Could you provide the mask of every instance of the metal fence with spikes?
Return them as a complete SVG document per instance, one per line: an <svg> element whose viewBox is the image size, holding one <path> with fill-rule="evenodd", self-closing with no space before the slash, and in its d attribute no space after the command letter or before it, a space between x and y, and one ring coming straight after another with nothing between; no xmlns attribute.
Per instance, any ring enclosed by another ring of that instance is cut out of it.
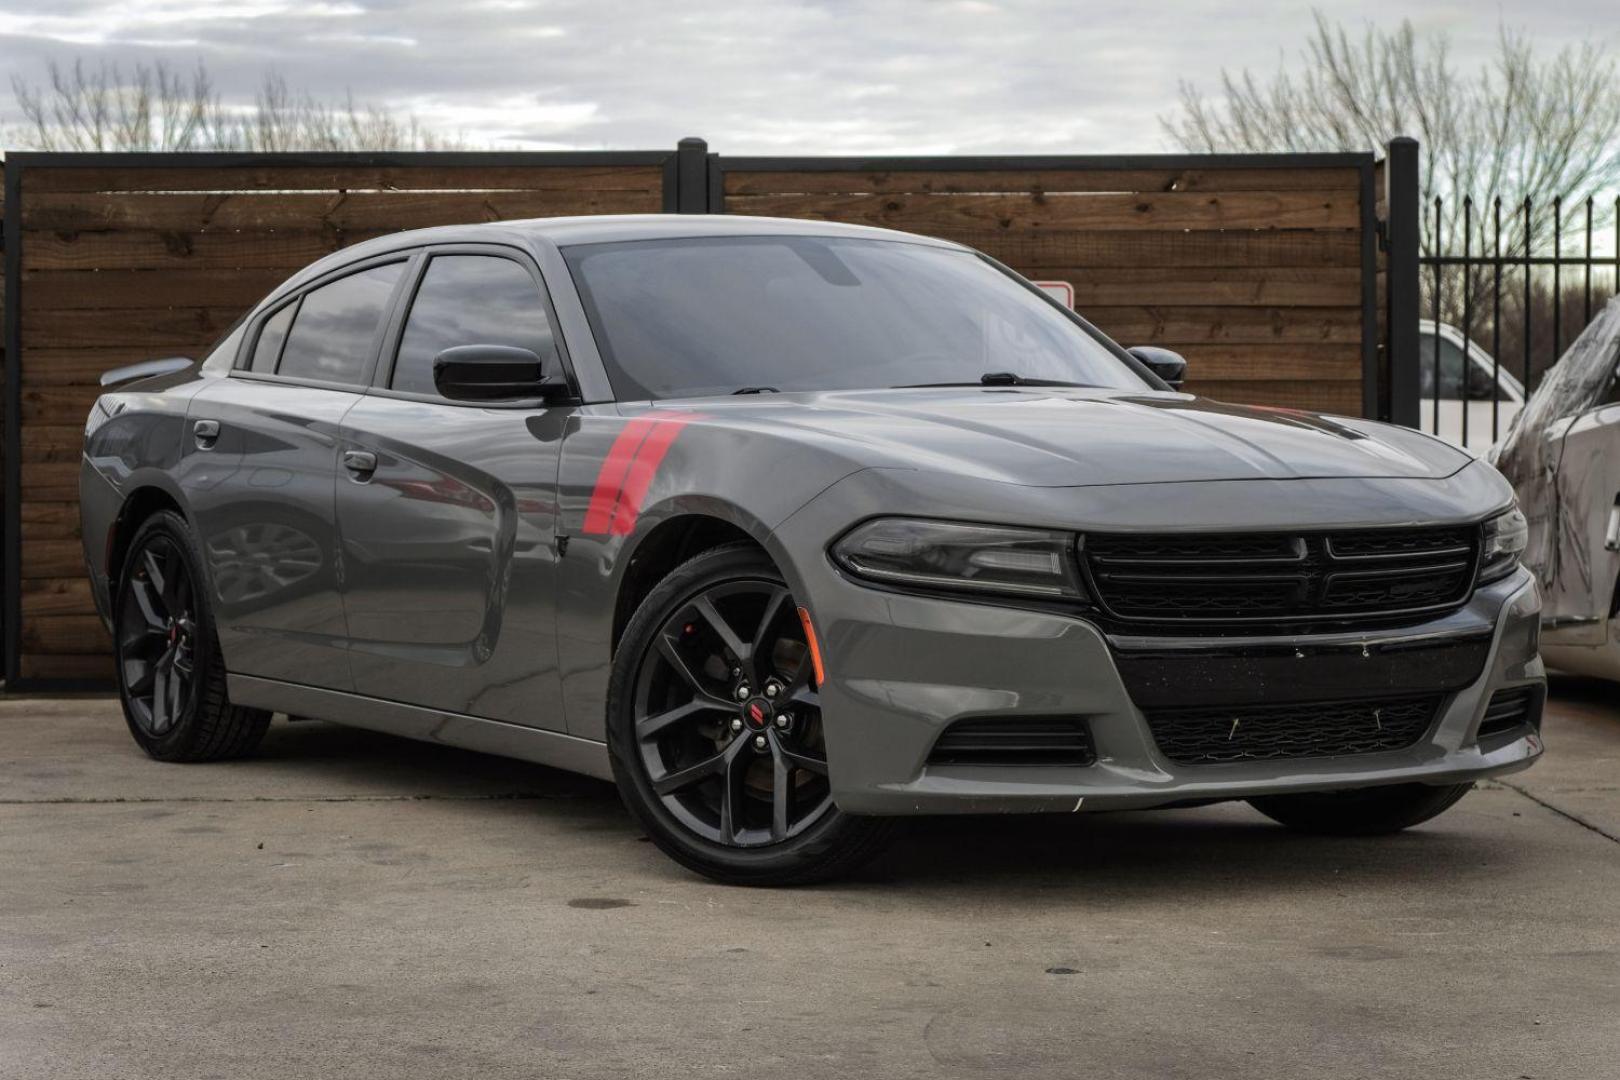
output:
<svg viewBox="0 0 1620 1080"><path fill-rule="evenodd" d="M1466 197L1450 207L1438 196L1428 207L1423 250L1418 257L1423 321L1419 325L1419 427L1478 451L1498 440L1543 375L1610 297L1620 292L1620 197L1589 197L1572 207L1559 197L1539 209L1530 199L1507 203L1498 195L1483 204Z"/></svg>

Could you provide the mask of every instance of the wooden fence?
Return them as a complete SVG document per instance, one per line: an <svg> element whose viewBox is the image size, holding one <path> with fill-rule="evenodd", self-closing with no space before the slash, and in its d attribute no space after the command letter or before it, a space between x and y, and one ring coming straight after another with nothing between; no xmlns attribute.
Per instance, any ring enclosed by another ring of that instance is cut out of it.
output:
<svg viewBox="0 0 1620 1080"><path fill-rule="evenodd" d="M1237 401L1355 413L1377 411L1378 288L1372 155L1100 158L785 159L720 157L692 139L675 151L594 154L134 155L13 154L7 158L5 196L6 352L6 676L10 688L105 681L110 647L90 602L78 535L77 480L83 423L103 370L156 355L199 355L245 310L298 267L350 243L392 231L448 223L568 214L665 211L748 213L872 224L950 238L977 246L1031 277L1071 282L1077 307L1123 343L1175 347L1190 359L1190 390Z"/></svg>

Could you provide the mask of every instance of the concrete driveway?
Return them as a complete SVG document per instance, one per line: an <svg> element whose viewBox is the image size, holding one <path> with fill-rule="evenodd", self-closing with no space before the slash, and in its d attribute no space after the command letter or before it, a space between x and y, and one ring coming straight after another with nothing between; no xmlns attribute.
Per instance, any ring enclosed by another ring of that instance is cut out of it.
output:
<svg viewBox="0 0 1620 1080"><path fill-rule="evenodd" d="M224 765L162 766L140 755L107 699L0 700L0 1077L681 1077L1374 1077L1620 1077L1620 705L1613 687L1559 683L1547 727L1548 757L1534 770L1482 788L1434 823L1396 838L1326 842L1290 835L1241 805L1138 814L916 823L894 853L854 882L793 892L726 889L685 874L640 837L608 786L536 767L313 723L276 723L258 759Z"/></svg>

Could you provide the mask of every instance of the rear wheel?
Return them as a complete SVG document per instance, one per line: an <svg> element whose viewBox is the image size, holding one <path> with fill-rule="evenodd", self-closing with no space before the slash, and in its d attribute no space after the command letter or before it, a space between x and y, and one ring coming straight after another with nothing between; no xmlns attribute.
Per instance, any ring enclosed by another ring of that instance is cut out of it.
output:
<svg viewBox="0 0 1620 1080"><path fill-rule="evenodd" d="M774 886L820 880L849 871L878 850L887 831L885 822L842 814L832 800L818 690L796 603L770 559L752 545L731 545L693 557L652 590L628 624L616 655L608 703L608 739L614 774L627 805L662 850L687 867L723 882Z"/></svg>
<svg viewBox="0 0 1620 1080"><path fill-rule="evenodd" d="M1305 832L1333 835L1376 835L1393 833L1432 819L1453 805L1472 789L1472 783L1443 786L1408 784L1337 791L1261 797L1249 800L1254 808L1283 825Z"/></svg>
<svg viewBox="0 0 1620 1080"><path fill-rule="evenodd" d="M195 545L184 519L164 510L144 520L131 540L119 582L114 608L115 656L120 695L130 732L148 754L163 761L204 761L247 755L257 746L270 722L270 713L231 705L226 692L225 673Z"/></svg>

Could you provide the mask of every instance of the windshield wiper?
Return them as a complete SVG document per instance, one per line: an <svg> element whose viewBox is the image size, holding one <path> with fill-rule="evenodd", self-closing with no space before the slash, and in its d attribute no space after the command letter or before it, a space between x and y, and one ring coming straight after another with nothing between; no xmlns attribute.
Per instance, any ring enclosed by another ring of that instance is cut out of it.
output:
<svg viewBox="0 0 1620 1080"><path fill-rule="evenodd" d="M976 383L967 381L901 385L891 388L937 388L971 386L986 386L990 387L1009 386L1086 388L1096 388L1096 384L1028 377L1012 372L989 372L980 376Z"/></svg>

